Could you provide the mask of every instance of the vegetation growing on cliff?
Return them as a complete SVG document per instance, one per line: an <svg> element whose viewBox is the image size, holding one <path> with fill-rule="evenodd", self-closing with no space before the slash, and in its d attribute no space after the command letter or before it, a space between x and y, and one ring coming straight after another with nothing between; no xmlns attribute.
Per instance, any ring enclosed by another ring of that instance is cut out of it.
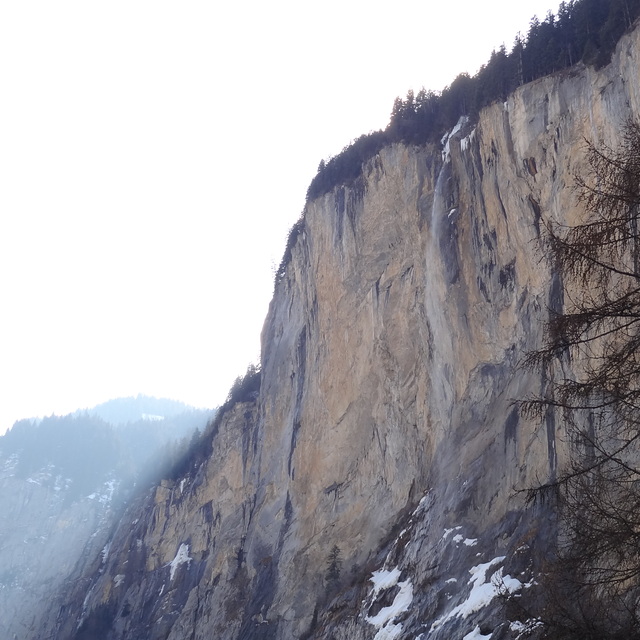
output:
<svg viewBox="0 0 640 640"><path fill-rule="evenodd" d="M602 66L608 62L619 39L640 14L640 0L571 0L561 3L557 15L550 12L542 22L536 16L531 20L528 33L524 37L518 34L509 53L504 46L493 52L487 63L473 76L462 73L447 87L439 92L422 90L416 95L410 90L404 100L397 98L394 103L389 124L386 129L361 136L335 156L320 164L317 174L312 180L307 193L308 201L321 196L340 184L351 184L360 173L362 165L388 143L399 142L414 144L435 143L464 115L474 118L482 108L496 101L504 100L508 94L522 84L571 66L581 61L588 65Z"/></svg>
<svg viewBox="0 0 640 640"><path fill-rule="evenodd" d="M215 418L209 423L203 433L195 433L188 444L184 443L178 453L173 459L170 465L166 466L162 477L174 480L184 476L191 470L196 468L210 455L213 438L224 415L235 405L239 403L255 401L259 395L262 377L260 365L250 364L244 374L236 378L227 396L225 403L217 410Z"/></svg>
<svg viewBox="0 0 640 640"><path fill-rule="evenodd" d="M291 260L293 248L304 228L304 218L302 215L294 224L290 230L287 238L287 242L284 253L279 266L275 274L275 282L276 284L282 280L286 272L286 268Z"/></svg>
<svg viewBox="0 0 640 640"><path fill-rule="evenodd" d="M557 559L552 566L545 586L551 595L545 617L549 637L566 639L591 638L640 638L640 186L640 123L628 122L617 149L588 145L589 175L578 177L579 196L586 213L583 223L567 228L548 223L545 247L565 283L563 308L553 313L548 324L545 346L528 357L528 364L548 373L550 381L545 395L526 402L524 408L542 417L550 411L561 417L569 442L571 457L569 468L559 477L532 491L532 497L545 496L557 500L560 525Z"/></svg>
<svg viewBox="0 0 640 640"><path fill-rule="evenodd" d="M221 408L221 412L240 402L254 401L258 396L261 385L261 370L260 365L250 364L247 369L244 375L237 377L228 394L226 402Z"/></svg>
<svg viewBox="0 0 640 640"><path fill-rule="evenodd" d="M332 592L338 590L342 568L341 550L337 545L333 545L327 559L327 565L325 579L327 591Z"/></svg>
<svg viewBox="0 0 640 640"><path fill-rule="evenodd" d="M250 364L244 374L236 378L228 394L225 402L217 411L215 416L202 433L196 431L187 445L186 441L180 442L180 447L172 457L170 463L164 466L160 476L165 479L176 480L184 476L195 469L208 458L212 450L212 441L223 417L233 406L239 403L255 401L259 395L262 377L260 365Z"/></svg>

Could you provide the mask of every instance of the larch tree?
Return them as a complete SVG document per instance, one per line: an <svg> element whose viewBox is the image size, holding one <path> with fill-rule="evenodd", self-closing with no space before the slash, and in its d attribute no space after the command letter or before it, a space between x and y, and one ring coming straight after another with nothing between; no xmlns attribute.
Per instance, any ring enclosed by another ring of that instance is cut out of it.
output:
<svg viewBox="0 0 640 640"><path fill-rule="evenodd" d="M640 125L630 120L624 127L619 145L615 148L587 143L588 172L576 178L579 200L586 214L580 224L568 227L547 222L544 247L563 282L563 307L551 313L543 347L527 356L527 365L547 373L549 385L545 393L521 403L524 411L541 417L551 410L562 420L568 442L569 464L558 476L530 491L530 497L555 499L559 517L557 552L547 576L546 587L550 596L544 615L548 638L640 639L640 238Z"/></svg>

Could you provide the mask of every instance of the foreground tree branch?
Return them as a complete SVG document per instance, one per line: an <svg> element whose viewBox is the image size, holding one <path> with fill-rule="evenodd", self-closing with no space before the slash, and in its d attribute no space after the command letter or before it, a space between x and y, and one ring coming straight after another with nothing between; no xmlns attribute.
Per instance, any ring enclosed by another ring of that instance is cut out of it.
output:
<svg viewBox="0 0 640 640"><path fill-rule="evenodd" d="M543 396L531 397L521 403L522 411L541 418L553 410L564 424L571 460L560 476L529 490L529 499L552 498L557 504L560 525L556 555L546 574L545 587L549 596L543 616L547 637L558 639L640 639L640 170L640 124L630 121L624 127L619 145L615 149L586 142L588 172L576 177L578 200L585 214L584 222L573 227L545 223L544 248L563 279L565 308L552 314L546 328L544 346L526 357L525 366L543 371L550 382Z"/></svg>

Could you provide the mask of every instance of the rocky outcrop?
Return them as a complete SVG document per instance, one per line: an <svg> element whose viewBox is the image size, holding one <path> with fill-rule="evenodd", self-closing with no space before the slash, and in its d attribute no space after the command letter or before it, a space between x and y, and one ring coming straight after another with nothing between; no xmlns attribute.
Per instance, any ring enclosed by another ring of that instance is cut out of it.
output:
<svg viewBox="0 0 640 640"><path fill-rule="evenodd" d="M209 433L211 455L177 483L164 483L128 510L113 537L106 558L56 599L46 625L31 637L183 639L190 638L467 638L524 636L536 621L511 617L496 605L505 593L526 599L540 558L553 534L552 514L524 508L520 490L554 475L565 457L562 428L551 415L543 422L524 419L512 401L546 389L545 376L518 367L524 352L539 345L548 310L563 304L559 276L538 252L541 217L571 222L577 211L572 177L583 168L584 138L615 146L616 136L629 115L640 115L640 32L623 37L611 64L602 70L575 68L521 87L506 102L483 110L477 123L460 122L438 148L390 145L364 166L361 178L309 203L288 264L276 287L262 336L262 387L256 401L237 404L217 420Z"/></svg>

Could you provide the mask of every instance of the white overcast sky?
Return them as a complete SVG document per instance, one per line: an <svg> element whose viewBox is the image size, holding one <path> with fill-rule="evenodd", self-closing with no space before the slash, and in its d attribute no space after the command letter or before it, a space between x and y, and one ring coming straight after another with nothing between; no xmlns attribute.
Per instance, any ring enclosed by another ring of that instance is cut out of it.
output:
<svg viewBox="0 0 640 640"><path fill-rule="evenodd" d="M503 42L509 50L518 30L525 34L531 17L557 10L557 0L341 1L305 2L118 0L18 0L0 5L0 434L19 418L65 413L116 397L140 393L176 399L208 408L223 402L231 382L259 355L259 336L272 291L273 270L280 260L288 231L303 209L306 189L320 160L336 153L359 134L386 127L394 98L420 86L439 91L463 71L474 73Z"/></svg>

